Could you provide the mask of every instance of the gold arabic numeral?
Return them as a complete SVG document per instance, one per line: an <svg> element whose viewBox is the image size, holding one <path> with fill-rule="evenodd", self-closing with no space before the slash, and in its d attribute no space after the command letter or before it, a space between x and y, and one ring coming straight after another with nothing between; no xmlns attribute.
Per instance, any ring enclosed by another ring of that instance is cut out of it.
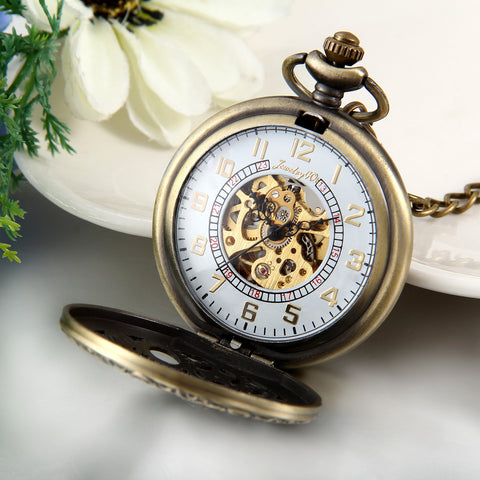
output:
<svg viewBox="0 0 480 480"><path fill-rule="evenodd" d="M229 159L222 157L220 157L218 162L217 164L216 173L226 178L230 178L233 172L233 170L235 166L235 162Z"/></svg>
<svg viewBox="0 0 480 480"><path fill-rule="evenodd" d="M257 137L254 147L253 151L252 156L256 157L258 155L261 160L265 159L266 150L267 150L269 142L265 140L263 140L259 137Z"/></svg>
<svg viewBox="0 0 480 480"><path fill-rule="evenodd" d="M207 239L203 236L197 235L195 238L191 248L190 251L195 254L201 256L203 256L206 248L207 243Z"/></svg>
<svg viewBox="0 0 480 480"><path fill-rule="evenodd" d="M363 265L363 263L365 259L365 253L353 249L349 251L349 255L353 258L351 260L347 260L346 265L349 268L355 271L360 271Z"/></svg>
<svg viewBox="0 0 480 480"><path fill-rule="evenodd" d="M251 322L255 321L255 320L259 306L252 302L247 302L249 301L245 302L245 303L241 317L243 319Z"/></svg>
<svg viewBox="0 0 480 480"><path fill-rule="evenodd" d="M350 204L349 203L348 210L356 210L356 213L354 213L350 215L345 218L345 223L348 223L354 226L359 227L361 226L361 223L356 221L354 219L362 217L365 213L365 208L356 205Z"/></svg>
<svg viewBox="0 0 480 480"><path fill-rule="evenodd" d="M296 306L292 304L288 304L285 311L285 315L283 316L283 320L286 322L293 324L291 325L295 325L297 324L299 319L299 314L297 313L301 311L301 307Z"/></svg>
<svg viewBox="0 0 480 480"><path fill-rule="evenodd" d="M339 163L336 167L335 171L333 175L331 183L334 184L336 184L338 180L340 173L342 169L342 165L340 164Z"/></svg>
<svg viewBox="0 0 480 480"><path fill-rule="evenodd" d="M315 149L315 145L305 140L301 140L295 137L290 154L290 157L294 157L307 162L311 162L311 158L306 155L313 153L314 149Z"/></svg>
<svg viewBox="0 0 480 480"><path fill-rule="evenodd" d="M331 287L320 295L320 298L327 301L328 302L330 307L333 307L337 305L337 301L338 289L334 287Z"/></svg>
<svg viewBox="0 0 480 480"><path fill-rule="evenodd" d="M216 273L213 273L212 276L213 280L214 279L218 281L211 287L209 291L210 293L214 293L216 291L222 286L226 279L225 277Z"/></svg>
<svg viewBox="0 0 480 480"><path fill-rule="evenodd" d="M191 208L200 212L204 212L205 210L208 199L208 194L202 192L196 191L195 191L193 195L192 203L191 204Z"/></svg>

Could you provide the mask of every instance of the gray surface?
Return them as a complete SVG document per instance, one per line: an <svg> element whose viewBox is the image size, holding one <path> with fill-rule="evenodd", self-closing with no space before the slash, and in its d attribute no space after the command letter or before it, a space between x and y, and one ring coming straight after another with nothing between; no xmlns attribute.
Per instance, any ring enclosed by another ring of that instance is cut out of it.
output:
<svg viewBox="0 0 480 480"><path fill-rule="evenodd" d="M479 405L480 301L445 295L407 286L390 318L366 343L347 355L323 365L303 370L297 373L323 396L324 403L319 418L310 425L293 427L275 426L246 420L192 406L109 367L79 349L62 334L57 323L63 305L72 302L98 303L138 312L180 325L182 321L169 303L156 272L150 240L109 231L68 215L27 186L19 197L29 213L23 227L24 238L17 243L23 263L19 266L0 261L0 479L138 479L243 478L284 479L299 478L480 479L480 409Z"/></svg>

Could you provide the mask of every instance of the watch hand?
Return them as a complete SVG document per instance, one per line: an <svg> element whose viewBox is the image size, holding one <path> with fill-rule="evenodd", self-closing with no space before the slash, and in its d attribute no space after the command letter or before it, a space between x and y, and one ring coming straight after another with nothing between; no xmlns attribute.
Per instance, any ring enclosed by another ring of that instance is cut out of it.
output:
<svg viewBox="0 0 480 480"><path fill-rule="evenodd" d="M247 248L236 254L220 265L218 266L216 270L219 270L223 268L227 265L243 255L261 243L268 239L270 239L283 230L290 228L291 221L286 223L282 225L276 226L271 226L270 231L267 235L263 237ZM285 236L287 236L286 232L285 234L278 238L273 238L276 240L281 240Z"/></svg>
<svg viewBox="0 0 480 480"><path fill-rule="evenodd" d="M335 219L337 217L332 217L330 218L325 218L327 219L320 218L320 219L313 222L303 222L301 223L306 223L309 225L306 227L301 227L302 229L309 230L313 227L320 224L321 225Z"/></svg>
<svg viewBox="0 0 480 480"><path fill-rule="evenodd" d="M313 227L320 224L321 225L335 219L335 217L331 217L331 218L324 219L322 218L313 222L310 222L302 221L296 224L293 224L289 231L284 235L288 237L289 237L293 236L297 234L299 230L303 230L307 231L312 229L312 227ZM304 226L305 223L308 226Z"/></svg>

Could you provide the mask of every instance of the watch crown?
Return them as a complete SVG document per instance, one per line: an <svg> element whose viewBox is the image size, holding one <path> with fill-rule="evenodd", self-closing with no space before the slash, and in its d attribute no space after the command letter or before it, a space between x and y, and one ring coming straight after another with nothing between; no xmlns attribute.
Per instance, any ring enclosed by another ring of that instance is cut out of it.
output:
<svg viewBox="0 0 480 480"><path fill-rule="evenodd" d="M326 37L324 44L325 55L329 61L338 66L352 65L363 58L364 50L360 45L359 38L349 32L341 31L335 33L333 37Z"/></svg>

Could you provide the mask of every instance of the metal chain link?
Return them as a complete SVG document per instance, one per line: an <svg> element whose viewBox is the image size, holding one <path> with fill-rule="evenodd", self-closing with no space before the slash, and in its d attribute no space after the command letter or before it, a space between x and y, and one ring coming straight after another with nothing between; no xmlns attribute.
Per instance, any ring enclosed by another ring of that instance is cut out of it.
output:
<svg viewBox="0 0 480 480"><path fill-rule="evenodd" d="M421 217L431 216L435 218L442 217L450 213L459 214L464 213L476 203L480 203L480 183L473 183L465 185L463 193L447 193L442 201L427 197L426 198L411 194L409 194L410 205L414 216Z"/></svg>
<svg viewBox="0 0 480 480"><path fill-rule="evenodd" d="M412 194L408 194L413 215L417 217L423 217L430 216L436 218L442 217L451 213L458 214L463 213L469 209L476 203L480 203L480 183L471 183L464 186L464 192L460 193L447 193L442 200L438 200L428 197L423 197ZM355 111L366 111L365 105L358 101L354 101L344 106L341 110L350 115ZM363 124L363 127L375 136L376 136L370 124Z"/></svg>

